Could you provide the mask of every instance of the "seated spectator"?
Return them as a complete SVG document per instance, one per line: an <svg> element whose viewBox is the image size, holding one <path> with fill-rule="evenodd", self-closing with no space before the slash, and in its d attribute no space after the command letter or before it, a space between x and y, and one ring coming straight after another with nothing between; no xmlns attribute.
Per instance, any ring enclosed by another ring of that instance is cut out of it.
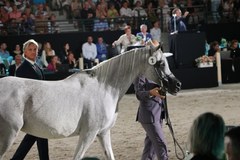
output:
<svg viewBox="0 0 240 160"><path fill-rule="evenodd" d="M5 4L4 9L8 12L6 13L11 13L13 10L12 5L11 7L10 1L5 1Z"/></svg>
<svg viewBox="0 0 240 160"><path fill-rule="evenodd" d="M113 42L112 45L114 47L118 45L121 45L121 49L120 53L125 53L123 52L127 51L127 47L130 45L132 45L136 43L136 38L131 32L131 27L129 26L125 26L124 30L125 34L120 36L119 39Z"/></svg>
<svg viewBox="0 0 240 160"><path fill-rule="evenodd" d="M8 70L9 72L9 76L16 76L16 71L21 64L22 62L22 56L20 54L16 54L18 55L15 55L15 64L10 65Z"/></svg>
<svg viewBox="0 0 240 160"><path fill-rule="evenodd" d="M159 17L160 12L162 15L161 17L160 15L160 21L162 21L163 26L161 26L162 30L164 31L168 31L168 24L171 18L170 13L170 9L167 2L164 0L160 0L159 2L159 6L161 10L157 10L157 16Z"/></svg>
<svg viewBox="0 0 240 160"><path fill-rule="evenodd" d="M140 0L137 0L135 3L135 7L134 7L132 15L135 17L147 17L147 13L146 12L144 8L143 10L142 3Z"/></svg>
<svg viewBox="0 0 240 160"><path fill-rule="evenodd" d="M15 49L13 52L14 54L14 56L19 55L23 54L22 53L22 52L21 48L19 44L16 44Z"/></svg>
<svg viewBox="0 0 240 160"><path fill-rule="evenodd" d="M35 32L35 18L33 14L32 14L29 16L27 16L24 12L22 15L22 20L21 25L23 34L34 34Z"/></svg>
<svg viewBox="0 0 240 160"><path fill-rule="evenodd" d="M189 140L189 152L193 154L193 158L190 159L192 160L220 160L223 158L224 154L224 142L225 124L223 119L220 115L208 112L207 112L198 116L194 121L190 129L188 142Z"/></svg>
<svg viewBox="0 0 240 160"><path fill-rule="evenodd" d="M49 16L49 14L44 7L44 5L42 4L38 4L37 9L35 13L35 17L38 19L43 20L47 20Z"/></svg>
<svg viewBox="0 0 240 160"><path fill-rule="evenodd" d="M60 60L62 63L66 60L70 50L70 47L69 43L64 43L62 50L58 53L60 53L59 56Z"/></svg>
<svg viewBox="0 0 240 160"><path fill-rule="evenodd" d="M76 67L77 66L76 61L74 57L74 53L73 52L69 50L68 52L67 59L62 63L64 64L68 64L69 65L69 69L72 69Z"/></svg>
<svg viewBox="0 0 240 160"><path fill-rule="evenodd" d="M161 33L160 22L159 21L155 21L153 24L153 26L150 30L150 34L152 35L152 40L156 40L157 42L161 42Z"/></svg>
<svg viewBox="0 0 240 160"><path fill-rule="evenodd" d="M108 52L107 49L107 44L104 42L102 37L98 37L98 42L96 43L97 51L97 57L99 60L99 62L101 62L107 59Z"/></svg>
<svg viewBox="0 0 240 160"><path fill-rule="evenodd" d="M153 3L150 1L147 5L146 12L149 19L151 23L152 23L158 20L159 19L155 8L153 8Z"/></svg>
<svg viewBox="0 0 240 160"><path fill-rule="evenodd" d="M123 17L132 17L133 16L132 11L132 9L128 7L128 2L126 1L124 1L120 10L120 16Z"/></svg>
<svg viewBox="0 0 240 160"><path fill-rule="evenodd" d="M240 158L240 135L239 137L240 133L240 126L236 127L235 127L231 129L225 133L225 151L227 159L228 160L239 160Z"/></svg>
<svg viewBox="0 0 240 160"><path fill-rule="evenodd" d="M107 11L106 11L104 7L103 9L100 3L98 3L96 9L96 18L106 18L107 16Z"/></svg>
<svg viewBox="0 0 240 160"><path fill-rule="evenodd" d="M48 33L58 33L59 31L59 27L56 22L56 15L52 13L49 17L48 20L49 20L48 25Z"/></svg>
<svg viewBox="0 0 240 160"><path fill-rule="evenodd" d="M152 35L149 33L147 31L148 27L147 29L147 25L143 24L140 26L140 31L142 32L138 32L136 35L136 37L140 37L142 41L142 45L143 43L145 45L146 42L152 39Z"/></svg>
<svg viewBox="0 0 240 160"><path fill-rule="evenodd" d="M228 22L232 22L234 18L233 16L234 2L233 0L226 0L224 1L223 1L221 5L222 5L222 11L223 17L223 21Z"/></svg>
<svg viewBox="0 0 240 160"><path fill-rule="evenodd" d="M10 55L9 51L5 50L7 49L7 44L5 43L1 43L0 50L0 56L4 63L9 63L6 65L10 65L12 63L13 57L11 56ZM8 60L5 62L3 61Z"/></svg>
<svg viewBox="0 0 240 160"><path fill-rule="evenodd" d="M96 3L95 2L97 1L91 0L86 0L86 2L88 2L90 8L95 11L96 9Z"/></svg>
<svg viewBox="0 0 240 160"><path fill-rule="evenodd" d="M0 7L0 21L4 24L5 24L9 21L9 17L7 11L3 8L5 7Z"/></svg>
<svg viewBox="0 0 240 160"><path fill-rule="evenodd" d="M96 63L95 61L97 57L97 50L96 46L93 42L93 40L92 36L88 36L87 41L88 42L85 42L82 46L82 53L83 55L85 68L89 69L93 67L93 66L97 64Z"/></svg>
<svg viewBox="0 0 240 160"><path fill-rule="evenodd" d="M84 29L82 30L92 31L93 19L94 17L95 19L95 10L93 10L90 6L90 5L86 0L83 4L83 9L81 11L81 18L84 19L85 19L84 24Z"/></svg>
<svg viewBox="0 0 240 160"><path fill-rule="evenodd" d="M210 48L208 52L208 56L212 56L215 57L216 52L220 52L220 50L219 43L216 41L214 41L210 43Z"/></svg>
<svg viewBox="0 0 240 160"><path fill-rule="evenodd" d="M4 64L2 59L1 58L0 56L0 76L5 76L6 74L6 66Z"/></svg>
<svg viewBox="0 0 240 160"><path fill-rule="evenodd" d="M119 14L115 7L116 6L112 3L110 3L109 6L109 8L107 12L107 17L110 18L114 18L119 17Z"/></svg>
<svg viewBox="0 0 240 160"><path fill-rule="evenodd" d="M80 2L78 1L80 0L72 0L71 5L71 9L72 17L78 19L80 18L80 11L82 8L82 6Z"/></svg>
<svg viewBox="0 0 240 160"><path fill-rule="evenodd" d="M21 20L22 13L19 11L18 10L17 6L15 5L13 5L13 9L12 12L9 13L9 18L11 22L20 22Z"/></svg>
<svg viewBox="0 0 240 160"><path fill-rule="evenodd" d="M58 57L59 56L53 55L55 56L51 56L51 58L50 62L47 67L47 69L48 71L57 72L57 64L59 64Z"/></svg>
<svg viewBox="0 0 240 160"><path fill-rule="evenodd" d="M240 58L240 49L238 44L238 40L232 40L229 50L230 50L230 57L233 58Z"/></svg>
<svg viewBox="0 0 240 160"><path fill-rule="evenodd" d="M49 42L45 42L43 48L42 55L41 56L41 60L44 66L47 67L49 62L50 62L51 57L55 55L55 52L52 48L50 43Z"/></svg>

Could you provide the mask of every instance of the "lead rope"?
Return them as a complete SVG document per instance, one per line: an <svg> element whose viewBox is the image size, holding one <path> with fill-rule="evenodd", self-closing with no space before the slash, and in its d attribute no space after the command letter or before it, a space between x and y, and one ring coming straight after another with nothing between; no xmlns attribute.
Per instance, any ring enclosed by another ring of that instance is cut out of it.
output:
<svg viewBox="0 0 240 160"><path fill-rule="evenodd" d="M174 144L175 153L176 157L180 160L184 160L185 159L185 155L183 150L182 148L175 137L174 131L172 126L168 111L167 102L166 94L167 90L166 89L163 85L162 81L162 77L159 73L155 67L154 68L159 78L160 84L160 88L162 91L165 97L165 100L162 101L163 107L164 107L165 117L166 124L168 127L170 131ZM177 153L177 146L180 149L182 156L181 158Z"/></svg>

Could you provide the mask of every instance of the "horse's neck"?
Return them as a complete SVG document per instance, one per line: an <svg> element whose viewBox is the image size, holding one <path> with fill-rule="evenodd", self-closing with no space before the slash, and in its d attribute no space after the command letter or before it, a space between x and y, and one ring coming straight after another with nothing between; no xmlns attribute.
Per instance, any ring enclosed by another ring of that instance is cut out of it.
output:
<svg viewBox="0 0 240 160"><path fill-rule="evenodd" d="M117 90L119 93L119 99L121 99L124 94L125 94L132 83L137 76L142 73L146 70L146 64L147 62L146 57L147 57L146 53L146 49L142 48L142 49L133 50L125 53L124 55L121 55L112 59L105 64L104 63L103 67L99 67L96 71L96 75L100 83L104 83L106 86L110 86Z"/></svg>

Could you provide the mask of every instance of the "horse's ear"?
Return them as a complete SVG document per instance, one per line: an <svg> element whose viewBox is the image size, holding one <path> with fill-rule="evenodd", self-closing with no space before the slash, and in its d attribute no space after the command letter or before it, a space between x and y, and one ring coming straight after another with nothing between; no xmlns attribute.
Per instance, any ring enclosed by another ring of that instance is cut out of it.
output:
<svg viewBox="0 0 240 160"><path fill-rule="evenodd" d="M154 65L156 64L157 60L158 59L154 56L150 56L148 60L148 63L153 66Z"/></svg>

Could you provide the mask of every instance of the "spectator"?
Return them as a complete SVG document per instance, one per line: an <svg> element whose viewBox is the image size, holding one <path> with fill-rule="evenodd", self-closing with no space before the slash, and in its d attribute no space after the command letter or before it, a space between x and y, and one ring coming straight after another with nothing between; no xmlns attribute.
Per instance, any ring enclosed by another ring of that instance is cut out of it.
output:
<svg viewBox="0 0 240 160"><path fill-rule="evenodd" d="M7 11L3 8L5 7L0 7L0 22L1 20L2 24L6 24L9 20L9 17Z"/></svg>
<svg viewBox="0 0 240 160"><path fill-rule="evenodd" d="M22 62L22 56L20 54L16 54L18 55L15 55L15 64L10 65L8 71L9 69L9 76L16 76L16 70L18 69Z"/></svg>
<svg viewBox="0 0 240 160"><path fill-rule="evenodd" d="M83 5L83 9L81 11L81 18L84 19L85 19L84 30L91 31L92 31L93 20L91 19L95 18L95 10L93 10L90 6L89 2L85 1Z"/></svg>
<svg viewBox="0 0 240 160"><path fill-rule="evenodd" d="M124 1L120 10L120 16L125 17L132 17L132 12L131 8L128 7L128 2L126 1Z"/></svg>
<svg viewBox="0 0 240 160"><path fill-rule="evenodd" d="M186 11L182 17L182 13L180 9L178 8L174 8L176 9L173 9L172 13L172 17L170 21L169 22L169 31L172 33L178 31L186 31L187 29L185 22L185 20L186 16L190 13Z"/></svg>
<svg viewBox="0 0 240 160"><path fill-rule="evenodd" d="M135 6L133 10L133 13L132 13L134 17L147 17L147 13L146 12L144 8L143 10L142 3L140 0L138 0L135 2Z"/></svg>
<svg viewBox="0 0 240 160"><path fill-rule="evenodd" d="M149 19L151 23L157 20L158 20L158 16L155 8L153 8L153 3L150 1L147 5L146 12Z"/></svg>
<svg viewBox="0 0 240 160"><path fill-rule="evenodd" d="M63 48L60 52L60 53L59 57L61 62L63 63L67 58L70 48L70 46L68 42L64 44Z"/></svg>
<svg viewBox="0 0 240 160"><path fill-rule="evenodd" d="M12 12L9 13L9 18L11 21L12 22L20 22L21 20L21 14L23 14L19 11L18 10L16 5L13 5L13 9Z"/></svg>
<svg viewBox="0 0 240 160"><path fill-rule="evenodd" d="M212 56L215 57L216 52L220 52L220 50L219 43L216 41L214 41L210 43L210 48L208 52L208 56Z"/></svg>
<svg viewBox="0 0 240 160"><path fill-rule="evenodd" d="M107 14L108 9L108 5L106 1L104 0L99 0L100 7L103 9L101 10L104 10Z"/></svg>
<svg viewBox="0 0 240 160"><path fill-rule="evenodd" d="M98 3L96 9L96 18L106 18L107 16L107 11L106 11L104 7L103 9L100 3Z"/></svg>
<svg viewBox="0 0 240 160"><path fill-rule="evenodd" d="M13 52L14 54L14 56L19 55L23 54L22 53L21 48L19 44L16 44L15 49Z"/></svg>
<svg viewBox="0 0 240 160"><path fill-rule="evenodd" d="M150 34L152 35L152 40L156 40L157 42L161 42L161 33L160 22L159 21L155 21L153 24L153 26L150 30Z"/></svg>
<svg viewBox="0 0 240 160"><path fill-rule="evenodd" d="M78 19L81 17L80 12L81 8L82 10L82 4L78 1L80 0L72 0L71 5L71 9L72 17Z"/></svg>
<svg viewBox="0 0 240 160"><path fill-rule="evenodd" d="M97 50L96 46L93 42L93 40L92 36L88 36L87 41L88 42L85 42L82 46L82 53L83 55L85 68L91 68L96 64L95 61L95 60L97 56Z"/></svg>
<svg viewBox="0 0 240 160"><path fill-rule="evenodd" d="M133 44L136 43L136 38L131 32L131 27L127 25L128 26L125 26L124 30L125 34L121 35L118 40L117 40L112 43L113 48L114 47L117 45L121 45L121 49L120 53L123 53L128 50L127 49L128 46Z"/></svg>
<svg viewBox="0 0 240 160"><path fill-rule="evenodd" d="M230 50L230 57L233 58L240 58L240 49L238 44L238 40L232 40L229 50Z"/></svg>
<svg viewBox="0 0 240 160"><path fill-rule="evenodd" d="M107 12L107 17L110 18L114 18L119 17L119 14L116 8L115 9L115 5L112 3L110 3L109 6L109 8Z"/></svg>
<svg viewBox="0 0 240 160"><path fill-rule="evenodd" d="M97 57L99 60L99 62L101 62L107 59L108 52L107 49L107 44L104 42L102 37L98 37L98 41L96 45L97 49Z"/></svg>
<svg viewBox="0 0 240 160"><path fill-rule="evenodd" d="M222 5L223 20L226 22L233 22L233 17L234 19L233 14L234 4L233 0L227 0L223 1L221 5Z"/></svg>
<svg viewBox="0 0 240 160"><path fill-rule="evenodd" d="M3 61L3 63L6 59L8 64L4 64L7 65L8 65L12 63L13 57L11 56L10 55L9 51L5 50L7 49L7 44L5 43L1 43L0 50L0 57L1 57Z"/></svg>
<svg viewBox="0 0 240 160"><path fill-rule="evenodd" d="M33 14L32 14L29 16L27 16L24 12L22 15L22 20L21 25L23 34L34 34L35 32L35 18Z"/></svg>
<svg viewBox="0 0 240 160"><path fill-rule="evenodd" d="M162 11L162 16L160 16L160 22L162 19L163 24L162 29L164 31L168 31L168 24L171 18L170 15L170 9L168 5L165 0L160 0L159 3L159 5ZM160 14L158 9L157 13Z"/></svg>
<svg viewBox="0 0 240 160"><path fill-rule="evenodd" d="M213 19L213 20L214 23L218 23L219 22L221 18L219 14L219 9L221 2L221 0L211 0L211 11Z"/></svg>
<svg viewBox="0 0 240 160"><path fill-rule="evenodd" d="M136 35L136 37L140 37L142 41L142 45L143 43L145 45L146 42L152 39L152 35L148 32L147 31L148 27L147 29L147 25L143 24L140 26L140 31L142 32L138 32Z"/></svg>
<svg viewBox="0 0 240 160"><path fill-rule="evenodd" d="M47 20L49 16L48 12L45 10L47 9L45 9L43 4L38 4L37 9L35 13L35 17L38 19L43 20Z"/></svg>
<svg viewBox="0 0 240 160"><path fill-rule="evenodd" d="M59 64L58 57L59 56L53 55L55 56L51 56L50 62L47 67L48 72L49 71L56 72L57 70L57 64Z"/></svg>
<svg viewBox="0 0 240 160"><path fill-rule="evenodd" d="M50 43L49 42L45 42L44 44L42 53L41 58L42 62L45 67L47 67L49 62L50 62L51 57L55 55L55 52L52 48Z"/></svg>
<svg viewBox="0 0 240 160"><path fill-rule="evenodd" d="M14 10L13 9L11 6L10 1L5 1L5 4L4 9L8 12L6 13L10 13Z"/></svg>
<svg viewBox="0 0 240 160"><path fill-rule="evenodd" d="M77 66L76 61L74 57L74 53L70 50L68 52L67 59L62 63L64 64L68 64L69 65L69 69L72 69L76 67Z"/></svg>
<svg viewBox="0 0 240 160"><path fill-rule="evenodd" d="M231 129L225 133L225 149L227 160L239 160L240 158L240 135L239 137L240 133L240 126L236 127L235 127Z"/></svg>
<svg viewBox="0 0 240 160"><path fill-rule="evenodd" d="M208 112L207 112L198 116L194 121L190 129L189 136L189 152L193 154L193 158L190 160L219 160L223 158L224 154L224 142L225 124L223 119L220 115Z"/></svg>

